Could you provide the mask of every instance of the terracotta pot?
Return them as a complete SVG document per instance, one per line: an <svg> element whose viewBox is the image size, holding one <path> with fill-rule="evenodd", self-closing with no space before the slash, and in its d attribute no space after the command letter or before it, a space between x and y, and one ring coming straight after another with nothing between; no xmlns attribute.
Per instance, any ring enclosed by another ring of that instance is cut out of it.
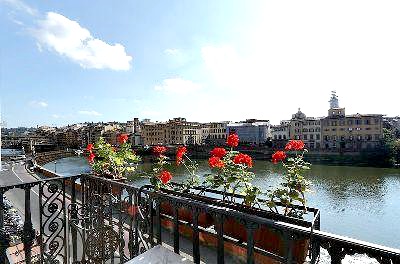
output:
<svg viewBox="0 0 400 264"><path fill-rule="evenodd" d="M284 241L281 234L273 229L266 226L261 226L259 229L255 230L254 237L254 242L256 246L267 251L274 253L278 255L283 256L285 251L284 245ZM244 242L247 241L247 234L245 226L232 218L229 218L224 221L224 234L226 235ZM304 263L305 259L307 255L309 243L309 239L300 239L294 240L293 247L293 257L296 263ZM235 252L236 254L239 252Z"/></svg>
<svg viewBox="0 0 400 264"><path fill-rule="evenodd" d="M211 215L207 213L200 213L198 217L198 225L202 227L210 227L213 223L214 221ZM189 210L185 208L179 208L178 211L178 218L179 220L183 220L190 223L192 222L193 218L191 210ZM160 210L162 214L167 214L165 215L173 216L173 210L172 205L167 202L162 202L160 206Z"/></svg>

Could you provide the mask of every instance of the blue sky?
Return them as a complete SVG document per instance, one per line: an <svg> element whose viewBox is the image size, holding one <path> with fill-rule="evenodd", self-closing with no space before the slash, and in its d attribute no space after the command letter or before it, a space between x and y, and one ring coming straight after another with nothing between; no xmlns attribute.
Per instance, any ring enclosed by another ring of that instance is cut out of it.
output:
<svg viewBox="0 0 400 264"><path fill-rule="evenodd" d="M287 119L300 107L309 116L326 116L330 90L336 90L348 113L379 113L399 116L400 60L400 6L396 1L380 3L372 1L336 1L332 3L321 1L298 2L236 1L95 1L40 1L0 0L0 57L0 80L2 117L9 126L63 125L87 121L127 121L136 117L162 121L179 116L195 121L242 120L246 118L270 119L274 123Z"/></svg>

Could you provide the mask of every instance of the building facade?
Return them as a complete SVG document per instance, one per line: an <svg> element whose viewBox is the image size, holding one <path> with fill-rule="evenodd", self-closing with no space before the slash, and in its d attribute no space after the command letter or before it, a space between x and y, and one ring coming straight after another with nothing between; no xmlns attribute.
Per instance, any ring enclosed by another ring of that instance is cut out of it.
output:
<svg viewBox="0 0 400 264"><path fill-rule="evenodd" d="M224 121L222 122L213 122L209 123L209 133L208 135L205 139L205 144L212 145L220 145L225 143L226 142L227 134L227 126L229 122L228 121Z"/></svg>
<svg viewBox="0 0 400 264"><path fill-rule="evenodd" d="M178 118L171 119L167 122L155 122L157 123L149 122L143 123L142 128L143 145L156 145L160 144L177 145L198 145L203 144L203 129L205 128L203 124L196 122L189 122L184 118Z"/></svg>
<svg viewBox="0 0 400 264"><path fill-rule="evenodd" d="M280 121L280 125L271 126L271 139L273 148L278 149L284 148L284 147L290 138L290 121L286 120Z"/></svg>
<svg viewBox="0 0 400 264"><path fill-rule="evenodd" d="M231 123L227 124L227 134L234 133L238 135L241 143L258 145L267 143L266 142L270 139L271 135L271 129L269 120L265 120L247 119L246 121L235 123Z"/></svg>
<svg viewBox="0 0 400 264"><path fill-rule="evenodd" d="M339 106L338 99L335 93L332 93L332 97L330 101L330 108L328 111L328 116L322 120L323 149L330 151L341 151L358 152L362 150L372 150L379 146L381 142L383 131L383 115L379 114L362 114L346 115L345 108Z"/></svg>
<svg viewBox="0 0 400 264"><path fill-rule="evenodd" d="M308 117L298 108L298 112L292 115L292 119L290 121L289 127L289 131L290 139L303 140L307 149L312 150L319 150L321 147L321 141L322 137L321 132L321 118Z"/></svg>

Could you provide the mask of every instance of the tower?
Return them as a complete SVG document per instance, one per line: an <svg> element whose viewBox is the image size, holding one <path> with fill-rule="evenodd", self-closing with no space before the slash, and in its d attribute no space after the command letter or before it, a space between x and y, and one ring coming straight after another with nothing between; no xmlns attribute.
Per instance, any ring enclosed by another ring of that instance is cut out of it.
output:
<svg viewBox="0 0 400 264"><path fill-rule="evenodd" d="M339 108L339 100L337 94L336 96L336 91L332 91L331 96L331 98L329 102L330 104L330 109L337 108Z"/></svg>

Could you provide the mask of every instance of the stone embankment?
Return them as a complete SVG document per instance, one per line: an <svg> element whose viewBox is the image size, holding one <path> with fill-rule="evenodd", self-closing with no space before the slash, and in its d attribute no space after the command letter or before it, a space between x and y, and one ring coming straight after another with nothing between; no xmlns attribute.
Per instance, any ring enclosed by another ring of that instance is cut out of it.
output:
<svg viewBox="0 0 400 264"><path fill-rule="evenodd" d="M75 152L71 150L60 150L56 151L53 151L36 153L35 157L34 158L35 162L39 165L43 165L50 162L63 158L69 157L76 156Z"/></svg>

